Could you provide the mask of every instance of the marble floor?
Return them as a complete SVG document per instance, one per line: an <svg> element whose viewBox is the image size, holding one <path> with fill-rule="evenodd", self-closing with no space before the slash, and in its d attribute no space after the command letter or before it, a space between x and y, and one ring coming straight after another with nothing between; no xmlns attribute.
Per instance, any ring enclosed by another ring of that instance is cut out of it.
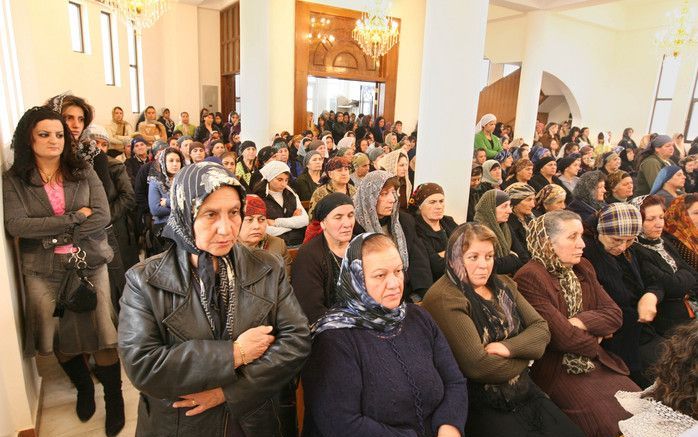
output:
<svg viewBox="0 0 698 437"><path fill-rule="evenodd" d="M48 357L37 357L37 364L39 372L43 379L43 396L40 416L39 437L98 437L105 436L104 429L105 412L103 397L103 390L101 385L94 377L95 388L96 412L89 421L82 423L75 414L76 390L53 356ZM135 432L138 400L138 392L131 384L122 370L123 392L125 404L126 424L119 436L124 437L134 436Z"/></svg>

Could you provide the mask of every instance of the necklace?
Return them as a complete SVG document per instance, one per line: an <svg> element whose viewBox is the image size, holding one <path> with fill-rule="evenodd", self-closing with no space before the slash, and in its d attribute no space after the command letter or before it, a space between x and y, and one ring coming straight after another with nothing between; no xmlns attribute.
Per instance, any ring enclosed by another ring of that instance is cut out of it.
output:
<svg viewBox="0 0 698 437"><path fill-rule="evenodd" d="M55 176L58 171L58 168L56 169L51 173L44 172L44 171L37 167L38 170L43 181L47 184L51 183Z"/></svg>

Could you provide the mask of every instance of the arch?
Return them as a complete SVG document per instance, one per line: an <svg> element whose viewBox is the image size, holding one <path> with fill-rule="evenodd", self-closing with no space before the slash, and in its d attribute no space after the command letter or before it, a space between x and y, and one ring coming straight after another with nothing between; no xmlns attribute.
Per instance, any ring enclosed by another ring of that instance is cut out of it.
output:
<svg viewBox="0 0 698 437"><path fill-rule="evenodd" d="M359 63L357 59L353 54L348 51L342 51L336 55L332 61L332 66L341 68L354 69L354 70L359 68Z"/></svg>
<svg viewBox="0 0 698 437"><path fill-rule="evenodd" d="M567 84L555 75L547 71L542 71L541 90L547 96L562 96L569 109L569 112L572 116L573 123L576 125L581 125L583 120L579 104L577 100ZM545 101L541 103L545 106Z"/></svg>

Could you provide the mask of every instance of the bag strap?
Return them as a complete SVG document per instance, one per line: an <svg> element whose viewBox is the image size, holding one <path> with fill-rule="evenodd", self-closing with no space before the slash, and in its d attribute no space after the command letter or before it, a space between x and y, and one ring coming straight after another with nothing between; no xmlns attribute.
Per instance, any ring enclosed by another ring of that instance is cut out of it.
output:
<svg viewBox="0 0 698 437"><path fill-rule="evenodd" d="M87 266L86 257L86 252L81 248L76 246L76 250L72 252L70 257L68 261L69 261L69 265L73 267L81 278L85 278L84 268L85 270Z"/></svg>

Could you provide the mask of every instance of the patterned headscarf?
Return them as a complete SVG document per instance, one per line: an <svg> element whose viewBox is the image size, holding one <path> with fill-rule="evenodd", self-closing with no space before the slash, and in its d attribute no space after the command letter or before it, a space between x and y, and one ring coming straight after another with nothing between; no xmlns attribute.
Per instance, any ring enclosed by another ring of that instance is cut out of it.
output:
<svg viewBox="0 0 698 437"><path fill-rule="evenodd" d="M324 316L311 326L311 333L313 337L327 330L356 328L374 330L380 332L387 332L397 328L406 316L406 306L404 302L396 308L391 310L384 307L377 302L368 294L366 286L361 253L364 242L377 233L363 233L353 238L348 247L342 263L336 287L336 300L332 308L326 312Z"/></svg>
<svg viewBox="0 0 698 437"><path fill-rule="evenodd" d="M624 203L614 203L606 206L599 212L597 231L601 235L606 235L614 237L635 237L639 234L642 227L642 219L639 209L633 205Z"/></svg>
<svg viewBox="0 0 698 437"><path fill-rule="evenodd" d="M395 176L399 159L404 156L409 165L409 158L406 153L403 149L398 149L387 154L383 157L380 163L380 167ZM405 177L400 178L402 183L406 184L406 191L408 198L412 193L412 185L410 181L409 182L409 177L405 176Z"/></svg>
<svg viewBox="0 0 698 437"><path fill-rule="evenodd" d="M566 199L566 191L560 186L556 184L548 184L539 191L536 196L536 207L544 211L544 205L549 205L557 202L562 199L562 200Z"/></svg>
<svg viewBox="0 0 698 437"><path fill-rule="evenodd" d="M527 198L531 196L535 196L536 193L533 187L526 183L520 182L515 182L507 187L504 191L510 196L511 202L512 207L516 205Z"/></svg>
<svg viewBox="0 0 698 437"><path fill-rule="evenodd" d="M572 267L563 265L555 251L545 228L545 221L547 213L531 221L527 237L527 243L531 258L541 263L549 273L558 279L567 308L568 317L573 317L582 311L582 292L581 285ZM578 374L587 373L593 370L595 366L589 357L571 353L564 353L562 364L568 374Z"/></svg>
<svg viewBox="0 0 698 437"><path fill-rule="evenodd" d="M355 211L356 222L360 224L366 232L384 233L377 212L377 203L380 193L388 179L395 177L390 173L383 170L376 170L369 173L361 180L354 198L356 210ZM390 236L397 245L405 270L409 264L409 258L407 245L405 236L399 220L399 203L396 192L395 203L390 218Z"/></svg>
<svg viewBox="0 0 698 437"><path fill-rule="evenodd" d="M583 173L573 191L574 199L581 201L593 208L596 212L604 207L606 203L595 199L595 194L597 189L598 183L605 180L605 176L603 172L597 170Z"/></svg>
<svg viewBox="0 0 698 437"><path fill-rule="evenodd" d="M167 156L172 153L179 155L181 168L185 166L184 158L181 152L177 148L169 147L161 153L157 154L156 160L151 167L147 179L149 183L154 183L160 186L162 191L166 193L170 190L170 178L167 171L166 162Z"/></svg>
<svg viewBox="0 0 698 437"><path fill-rule="evenodd" d="M673 200L666 212L665 217L665 231L677 238L684 246L692 252L693 257L698 256L698 229L689 216L687 211L688 209L685 202L686 196L682 195Z"/></svg>
<svg viewBox="0 0 698 437"><path fill-rule="evenodd" d="M496 219L497 194L504 195L509 199L509 195L500 190L489 190L483 194L481 198L475 207L474 221L485 226L493 231L497 238L497 243L495 246L497 257L503 257L510 254L512 242L511 232L507 222L502 223L498 223Z"/></svg>

